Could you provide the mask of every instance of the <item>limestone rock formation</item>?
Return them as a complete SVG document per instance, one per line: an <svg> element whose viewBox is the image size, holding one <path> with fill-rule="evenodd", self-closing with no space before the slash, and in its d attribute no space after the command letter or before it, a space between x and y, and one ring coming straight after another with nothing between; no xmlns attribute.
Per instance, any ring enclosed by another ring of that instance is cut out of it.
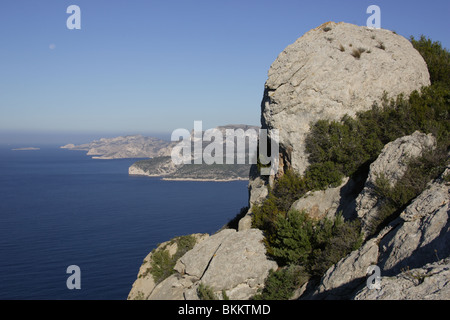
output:
<svg viewBox="0 0 450 320"><path fill-rule="evenodd" d="M414 269L406 269L399 274L393 277L381 277L380 282L380 288L377 290L370 290L367 286L355 295L355 300L450 300L450 259L444 259L437 262L428 264L420 268Z"/></svg>
<svg viewBox="0 0 450 320"><path fill-rule="evenodd" d="M376 30L344 23L329 22L309 31L281 53L270 68L261 105L261 121L263 129L278 129L280 138L279 159L281 163L276 177L259 176L256 164L251 167L249 187L249 209L247 215L239 221L239 231L225 229L198 242L195 247L178 259L174 268L176 272L158 284L147 282L145 277L133 288L136 293L141 287L146 293L139 296L145 299L198 299L197 289L202 284L210 288L219 299L223 292L231 299L248 299L261 289L270 270L279 267L267 257L261 230L251 229L252 206L264 201L273 182L289 168L302 175L308 165L308 156L305 150L305 140L311 124L319 120L340 120L344 115L355 116L357 112L368 110L387 93L389 98L402 94L407 95L430 84L427 65L408 40L388 30ZM449 294L450 221L449 217L450 167L441 176L428 184L426 189L409 204L398 217L377 234L365 239L363 245L330 267L317 284L314 278L295 293L302 299L361 299L448 298ZM416 132L409 136L398 139L385 146L377 160L371 165L368 177L355 177L355 182L347 178L341 186L323 191L310 192L293 204L291 208L300 210L305 209L315 218L332 217L341 210L360 219L366 234L380 204L374 189L377 176L382 173L393 184L405 174L407 158L420 156L424 151L435 147L436 139L431 135ZM378 266L381 271L381 290L366 289L367 273L370 266Z"/></svg>
<svg viewBox="0 0 450 320"><path fill-rule="evenodd" d="M280 142L278 175L291 168L301 175L308 166L308 155L305 151L305 139L311 124L321 120L340 120L344 115L355 116L357 112L368 110L386 94L390 97L395 97L400 94L408 95L412 92L430 84L430 78L426 63L418 52L407 39L388 30L380 29L371 29L346 23L327 22L305 34L283 50L270 67L261 104L261 121L263 129L278 129ZM252 212L252 206L262 201L268 192L267 185L272 183L274 179L268 179L252 174L249 183L249 216ZM257 171L256 166L251 169Z"/></svg>
<svg viewBox="0 0 450 320"><path fill-rule="evenodd" d="M152 293L155 288L156 284L153 277L151 273L153 258L154 254L158 251L163 250L167 250L169 256L172 257L176 253L177 249L177 241L167 241L160 244L151 252L145 257L141 266L139 270L137 278L133 284L131 289L128 295L128 300L147 299L150 294ZM193 234L192 236L196 241L196 243L200 243L208 238L210 236L207 234Z"/></svg>
<svg viewBox="0 0 450 320"><path fill-rule="evenodd" d="M370 239L360 248L341 260L327 271L318 287L313 293L305 294L302 299L351 299L355 298L360 299L393 299L414 298L419 299L448 297L449 291L449 271L448 258L450 254L450 205L450 185L443 178L450 173L450 167L445 172L437 179L429 183L426 189L401 213L400 217L392 222L376 236ZM380 290L366 288L366 276L367 268L371 265L375 265L380 268L383 281ZM408 275L419 274L421 279L417 284L411 279L403 280Z"/></svg>
<svg viewBox="0 0 450 320"><path fill-rule="evenodd" d="M155 286L153 279L142 276L148 266L146 265L141 267L140 275L133 286L128 299L139 298L154 300L166 300L179 299L194 300L198 299L197 288L201 283L212 289L219 299L224 291L229 298L243 300L251 298L260 289L264 286L264 282L270 270L277 268L277 264L267 258L264 244L262 243L263 235L261 231L254 229L237 232L232 229L225 229L209 237L202 236L195 246L178 260L174 268L175 273ZM146 261L151 259L147 256Z"/></svg>
<svg viewBox="0 0 450 320"><path fill-rule="evenodd" d="M368 267L376 264L379 249L376 243L377 239L372 239L365 243L360 249L353 252L349 255L330 268L322 278L321 282L318 288L314 293L312 297L314 299L319 299L323 298L328 299L338 299L345 298L352 294L355 289L358 288L365 279Z"/></svg>
<svg viewBox="0 0 450 320"><path fill-rule="evenodd" d="M371 223L377 214L379 207L379 200L375 191L376 180L383 175L391 185L392 188L398 180L403 176L407 168L407 159L419 157L424 151L433 149L436 144L436 139L430 134L427 135L416 131L412 135L403 137L387 144L383 149L377 160L370 165L369 175L366 181L364 189L356 199L356 208L358 217L361 219L363 231L368 233L370 228Z"/></svg>
<svg viewBox="0 0 450 320"><path fill-rule="evenodd" d="M346 23L328 22L306 33L294 43L288 46L277 58L270 68L262 102L262 128L280 129L280 170L289 167L302 174L309 163L305 152L304 141L311 123L320 119L339 120L346 114L354 117L356 112L370 109L375 101L379 101L386 91L392 98L402 93L408 95L413 91L430 84L428 69L424 60L407 39L390 31L382 29L371 29Z"/></svg>
<svg viewBox="0 0 450 320"><path fill-rule="evenodd" d="M310 216L316 219L321 219L325 217L332 219L340 212L345 213L344 218L352 218L354 210L354 198L353 191L355 183L352 179L345 178L340 186L319 191L311 191L307 193L301 198L292 204L291 210L297 210L299 211L306 210Z"/></svg>

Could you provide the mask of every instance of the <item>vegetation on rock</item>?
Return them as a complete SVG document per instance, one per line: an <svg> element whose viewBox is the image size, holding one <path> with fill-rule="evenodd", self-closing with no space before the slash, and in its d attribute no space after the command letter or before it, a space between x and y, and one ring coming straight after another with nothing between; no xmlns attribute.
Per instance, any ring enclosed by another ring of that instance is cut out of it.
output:
<svg viewBox="0 0 450 320"><path fill-rule="evenodd" d="M188 236L183 236L174 238L167 244L162 248L155 250L152 256L151 268L150 272L154 279L155 283L159 283L168 277L175 272L174 269L177 260L187 252L193 248L197 240L191 235L186 235ZM174 244L172 243L176 243L177 247L175 254L171 255L167 249L168 246Z"/></svg>
<svg viewBox="0 0 450 320"><path fill-rule="evenodd" d="M375 232L398 215L407 205L425 189L428 182L440 175L448 164L448 153L450 144L450 53L438 42L434 42L422 36L419 41L411 38L412 45L420 52L427 64L432 84L412 93L407 98L401 95L394 99L388 99L386 95L379 103L375 103L371 110L357 113L355 119L345 115L340 121L320 120L311 125L311 130L305 141L310 164L302 177L291 170L285 171L269 190L269 194L262 204L252 208L253 214L252 226L265 231L267 253L282 266L301 266L301 271L292 267L286 267L270 274L266 282L266 287L262 293L255 298L264 299L287 299L303 281L298 280L314 276L321 277L328 268L362 244L359 221L345 221L340 214L333 220L325 219L318 221L309 217L307 212L289 211L291 204L311 190L320 190L340 185L343 177L351 177L356 180L367 177L370 164L375 161L386 144L398 138L409 135L418 130L424 133L431 133L437 138L437 149L425 153L419 158L410 160L405 174L392 188L382 174L377 181L376 191L382 200L382 205L371 231Z"/></svg>

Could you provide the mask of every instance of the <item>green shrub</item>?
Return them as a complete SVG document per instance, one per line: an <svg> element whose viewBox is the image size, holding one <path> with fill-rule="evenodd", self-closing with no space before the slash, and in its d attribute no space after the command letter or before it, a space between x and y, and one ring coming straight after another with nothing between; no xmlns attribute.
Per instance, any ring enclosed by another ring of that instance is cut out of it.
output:
<svg viewBox="0 0 450 320"><path fill-rule="evenodd" d="M370 226L370 233L375 233L399 215L407 206L415 198L424 191L428 183L436 178L443 173L449 162L447 151L447 147L442 142L436 149L423 152L422 156L414 159L410 159L407 164L407 169L404 175L392 186L384 174L380 174L375 181L375 191L381 204L376 216Z"/></svg>
<svg viewBox="0 0 450 320"><path fill-rule="evenodd" d="M288 211L293 203L308 191L309 191L306 179L298 175L292 170L288 170L278 180L275 184L274 188L269 190L269 194L260 206L254 206L252 209L253 213L252 224L253 227L266 231L266 234L270 237L274 230L274 225L278 216L286 217Z"/></svg>
<svg viewBox="0 0 450 320"><path fill-rule="evenodd" d="M319 222L319 228L317 228L313 238L314 248L308 268L311 275L321 277L330 267L349 254L360 247L363 241L360 223L358 220L350 221L345 221L341 214L338 214L334 220L325 219Z"/></svg>
<svg viewBox="0 0 450 320"><path fill-rule="evenodd" d="M180 258L188 251L192 249L195 245L196 241L195 237L191 235L186 235L188 236L183 236L175 238L175 242L177 243L177 250L173 257L171 258L173 258L175 262Z"/></svg>
<svg viewBox="0 0 450 320"><path fill-rule="evenodd" d="M156 284L169 277L173 273L173 269L174 265L173 260L168 251L164 249L156 250L152 256L151 269L150 271Z"/></svg>
<svg viewBox="0 0 450 320"><path fill-rule="evenodd" d="M206 285L201 282L198 287L197 290L197 294L200 300L217 300L217 296L214 294L213 290L210 286Z"/></svg>
<svg viewBox="0 0 450 320"><path fill-rule="evenodd" d="M443 178L446 183L449 183L450 181L450 173L447 173Z"/></svg>
<svg viewBox="0 0 450 320"><path fill-rule="evenodd" d="M343 173L337 169L335 163L331 161L324 162L311 164L305 174L305 176L308 186L308 190L321 190L325 189L329 187L338 187L342 183Z"/></svg>
<svg viewBox="0 0 450 320"><path fill-rule="evenodd" d="M174 238L167 244L162 248L153 251L150 272L155 282L155 283L159 283L174 273L174 267L177 260L181 257L188 251L192 249L196 243L196 239L191 235L187 235ZM166 248L175 242L177 245L177 249L175 253L171 256Z"/></svg>
<svg viewBox="0 0 450 320"><path fill-rule="evenodd" d="M379 105L375 104L371 110L358 113L355 120L345 115L340 122L321 120L313 124L310 132L306 139L306 151L308 152L310 165L305 174L311 180L314 187L325 187L329 184L334 185L338 184L340 177L347 176L353 176L363 166L367 166L377 158L384 145L400 137L412 134L416 130L426 133L432 133L440 143L448 143L450 130L450 89L437 85L424 88L421 93L413 92L407 100L402 96L389 100L384 98Z"/></svg>
<svg viewBox="0 0 450 320"><path fill-rule="evenodd" d="M305 194L309 190L307 180L294 172L293 170L287 170L284 174L277 182L275 187L272 193L275 198L275 202L277 207L280 211L287 212L290 208L293 202L295 201Z"/></svg>
<svg viewBox="0 0 450 320"><path fill-rule="evenodd" d="M270 270L269 274L265 282L265 286L261 293L257 294L252 298L255 300L286 300L292 297L294 291L308 281L309 277L308 273L304 269L302 266L291 265L287 267L280 269L277 271Z"/></svg>
<svg viewBox="0 0 450 320"><path fill-rule="evenodd" d="M293 210L288 213L287 219L278 215L275 225L276 230L273 236L269 241L269 245L267 249L268 254L274 257L277 262L282 265L293 264L297 264L306 265L313 250L311 241L314 233L315 222L305 211L301 212Z"/></svg>
<svg viewBox="0 0 450 320"><path fill-rule="evenodd" d="M340 213L333 219L325 218L321 220L316 220L312 218L304 211L301 212L293 210L288 213L287 219L279 215L275 224L275 232L268 240L267 252L281 265L287 265L294 264L304 266L309 274L320 276L330 267L362 244L362 236L359 221L345 221Z"/></svg>
<svg viewBox="0 0 450 320"><path fill-rule="evenodd" d="M414 47L422 56L427 64L430 75L430 79L432 84L437 83L441 83L448 88L450 85L450 52L445 48L443 48L440 42L434 42L430 39L422 35L419 40L415 40L413 36L411 36L410 40Z"/></svg>

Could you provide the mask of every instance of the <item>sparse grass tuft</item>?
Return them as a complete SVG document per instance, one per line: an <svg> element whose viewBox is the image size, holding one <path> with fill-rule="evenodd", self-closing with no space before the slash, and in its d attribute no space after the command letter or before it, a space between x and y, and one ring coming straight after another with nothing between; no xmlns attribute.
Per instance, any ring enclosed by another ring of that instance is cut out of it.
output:
<svg viewBox="0 0 450 320"><path fill-rule="evenodd" d="M360 59L361 55L362 52L358 49L353 49L353 50L351 54L354 58L359 59Z"/></svg>
<svg viewBox="0 0 450 320"><path fill-rule="evenodd" d="M379 41L377 46L376 47L382 50L385 50L386 49L383 42Z"/></svg>
<svg viewBox="0 0 450 320"><path fill-rule="evenodd" d="M218 300L216 295L214 294L213 289L209 286L202 283L200 283L197 289L197 294L200 300Z"/></svg>

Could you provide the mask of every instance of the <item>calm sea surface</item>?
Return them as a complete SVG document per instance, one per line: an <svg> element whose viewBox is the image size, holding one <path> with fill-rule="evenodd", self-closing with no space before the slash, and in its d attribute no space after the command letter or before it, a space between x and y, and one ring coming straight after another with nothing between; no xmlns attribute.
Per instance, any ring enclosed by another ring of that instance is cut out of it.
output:
<svg viewBox="0 0 450 320"><path fill-rule="evenodd" d="M247 182L241 181L223 183L166 181L154 178L128 176L128 167L136 160L93 160L82 151L73 151L49 147L33 151L11 151L12 145L0 148L0 299L125 299L137 275L138 270L145 256L158 244L176 236L200 232L213 233L236 215L247 202ZM81 270L81 290L69 290L65 284L69 275L65 272L69 265L78 265Z"/></svg>

